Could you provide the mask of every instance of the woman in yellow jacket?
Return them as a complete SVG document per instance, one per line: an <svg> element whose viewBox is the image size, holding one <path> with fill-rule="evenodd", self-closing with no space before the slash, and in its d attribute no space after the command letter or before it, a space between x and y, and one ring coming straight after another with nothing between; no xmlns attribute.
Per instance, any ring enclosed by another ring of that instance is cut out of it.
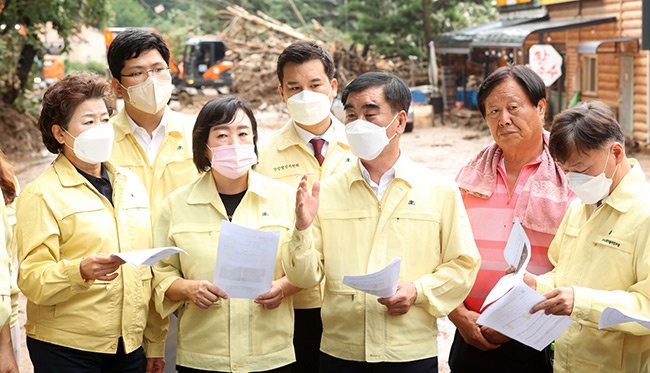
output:
<svg viewBox="0 0 650 373"><path fill-rule="evenodd" d="M113 129L109 122L112 87L100 76L77 73L66 77L49 88L44 96L39 125L44 144L50 152L59 154L50 167L34 181L26 186L18 198L16 234L19 262L18 285L28 300L26 329L28 350L36 373L46 372L162 372L165 329L164 321L150 308L152 268L144 266L133 268L111 253L152 248L149 200L145 188L135 174L107 163L113 144Z"/></svg>
<svg viewBox="0 0 650 373"><path fill-rule="evenodd" d="M6 223L7 221L6 234L12 238L6 244L6 250L7 256L10 261L11 283L10 281L11 295L11 315L9 320L9 324L14 356L18 365L20 358L20 325L18 324L19 290L16 283L16 274L17 270L14 265L17 253L13 233L16 221L15 209L16 203L16 198L19 192L19 186L18 181L13 171L13 167L8 161L4 153L0 149L0 188L6 208Z"/></svg>
<svg viewBox="0 0 650 373"><path fill-rule="evenodd" d="M295 360L292 342L293 326L293 312L291 298L286 298L298 289L287 282L278 254L271 289L254 300L231 298L213 281L221 223L225 220L250 228L281 232L280 246L287 244L294 224L295 192L293 188L252 171L251 167L257 163L256 143L257 124L249 105L237 97L227 96L208 102L199 113L193 132L193 157L195 165L202 174L193 182L172 192L164 201L154 227L154 244L164 246L179 246L190 255L173 255L154 265L154 285L156 308L164 318L178 309L179 328L176 365L178 372L290 372L289 365Z"/></svg>
<svg viewBox="0 0 650 373"><path fill-rule="evenodd" d="M7 249L11 241L11 231L6 212L5 199L3 192L3 188L0 188L0 372L18 372L18 365L15 357L12 339L10 329L10 322L12 307L10 299L10 294L11 284L10 280L11 272L10 258L7 254Z"/></svg>

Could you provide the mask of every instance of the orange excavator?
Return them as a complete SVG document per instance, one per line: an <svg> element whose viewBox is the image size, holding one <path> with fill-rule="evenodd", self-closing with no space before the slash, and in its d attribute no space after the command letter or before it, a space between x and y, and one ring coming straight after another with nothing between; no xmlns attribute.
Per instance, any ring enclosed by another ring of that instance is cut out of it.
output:
<svg viewBox="0 0 650 373"><path fill-rule="evenodd" d="M174 95L183 106L192 103L191 97L201 92L205 88L213 88L222 93L228 93L233 83L232 71L233 63L225 60L226 47L224 41L218 38L191 38L185 43L182 58L177 64L174 58L170 53L170 68L172 75L172 82L175 88ZM103 30L107 49L117 34L127 29L122 27L110 27ZM162 36L171 51L168 41L156 28L146 28Z"/></svg>
<svg viewBox="0 0 650 373"><path fill-rule="evenodd" d="M43 57L43 77L46 84L48 85L52 84L65 76L65 62L63 56L59 54L45 54Z"/></svg>

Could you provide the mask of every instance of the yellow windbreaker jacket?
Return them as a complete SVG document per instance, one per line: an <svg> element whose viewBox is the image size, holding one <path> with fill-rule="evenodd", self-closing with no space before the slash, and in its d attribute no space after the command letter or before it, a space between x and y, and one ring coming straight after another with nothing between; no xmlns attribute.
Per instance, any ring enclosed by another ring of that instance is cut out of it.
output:
<svg viewBox="0 0 650 373"><path fill-rule="evenodd" d="M192 181L199 174L193 162L192 143L192 131L194 124L193 118L188 116L168 109L168 119L165 130L165 136L153 165L151 165L146 154L133 134L129 125L125 109L118 113L111 121L115 130L115 138L112 153L110 160L112 164L128 169L137 175L145 186L150 197L153 219L157 216L156 210L164 198L175 189Z"/></svg>
<svg viewBox="0 0 650 373"><path fill-rule="evenodd" d="M191 301L173 302L165 297L165 293L171 284L179 278L213 281L221 222L228 219L226 211L217 191L211 172L206 172L192 183L173 192L163 203L161 214L154 227L154 241L157 246L177 246L185 250L190 255L173 255L154 265L154 285L156 308L163 318L178 309L178 331L177 365L211 371L265 371L287 365L295 361L292 339L293 335L293 310L290 297L284 299L278 309L268 310L248 299L220 299L208 309L199 309ZM295 193L292 188L249 170L249 183L247 191L234 213L232 223L261 230L275 230L281 232L280 247L288 245L294 225ZM273 279L279 279L285 275L278 255Z"/></svg>
<svg viewBox="0 0 650 373"><path fill-rule="evenodd" d="M11 274L10 259L7 253L8 245L11 245L11 232L6 212L6 208L2 192L0 189L0 275L0 329L9 322L12 309L11 298Z"/></svg>
<svg viewBox="0 0 650 373"><path fill-rule="evenodd" d="M298 135L291 120L271 136L261 141L258 146L259 162L255 167L255 171L296 188L304 175L308 175L308 181L310 189L314 181L321 180L333 174L341 172L349 168L357 159L351 154L345 133L344 126L337 118L331 115L333 130L338 141L328 145L327 153L321 167L313 154ZM301 309L317 308L321 306L321 296L322 290L319 286L302 290L293 296L294 308Z"/></svg>
<svg viewBox="0 0 650 373"><path fill-rule="evenodd" d="M292 241L289 250L283 251L283 263L289 280L298 286L310 286L324 274L326 278L322 310L323 330L321 351L341 359L372 362L403 362L437 356L437 328L436 319L447 315L464 300L472 286L480 266L480 258L458 188L453 182L411 161L402 155L394 178L380 202L363 178L358 163L347 171L324 180L321 185L319 210L312 229L316 250L309 250L308 242ZM395 257L401 257L400 281L411 281L417 289L417 299L406 315L394 317L388 314L385 307L377 302L377 297L360 292L343 284L343 276L372 273L386 266Z"/></svg>
<svg viewBox="0 0 650 373"><path fill-rule="evenodd" d="M10 326L13 327L18 324L19 295L20 291L17 285L17 268L14 267L14 263L17 257L17 248L15 238L13 234L16 222L16 198L12 203L6 207L8 223L8 226L12 235L12 239L7 246L7 252L11 265L11 303L12 311L10 319ZM21 193L18 181L16 177L14 177L14 182L16 186L16 190L17 194Z"/></svg>
<svg viewBox="0 0 650 373"><path fill-rule="evenodd" d="M156 314L151 301L151 267L142 266L135 268L125 263L117 270L118 276L114 281L83 281L79 268L82 257L97 253L112 253L152 248L152 241L149 202L145 188L134 174L105 163L113 188L113 206L75 168L65 156L60 155L44 173L26 187L18 197L16 235L19 252L19 264L18 285L28 300L26 331L28 336L38 340L80 350L104 353L116 353L119 336L123 338L126 352L130 353L143 344L148 357L163 357L167 321Z"/></svg>
<svg viewBox="0 0 650 373"><path fill-rule="evenodd" d="M574 291L574 304L571 318L575 321L556 341L554 371L561 373L583 373L650 372L650 330L636 323L624 323L599 331L598 326L601 313L607 307L617 307L650 318L650 189L644 173L636 160L629 159L633 167L603 204L594 210L593 205L586 205L577 198L569 208L549 248L548 256L555 269L547 274L537 277L537 291L542 294L556 287L572 287Z"/></svg>

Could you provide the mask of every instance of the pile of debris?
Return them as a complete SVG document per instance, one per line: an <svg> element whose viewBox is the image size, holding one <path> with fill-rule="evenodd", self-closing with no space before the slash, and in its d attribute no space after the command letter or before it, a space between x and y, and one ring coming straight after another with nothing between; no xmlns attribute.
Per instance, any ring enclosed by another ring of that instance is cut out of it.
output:
<svg viewBox="0 0 650 373"><path fill-rule="evenodd" d="M37 121L28 111L19 112L12 106L0 101L0 125L4 134L0 138L0 148L7 156L18 157L25 156L41 150L43 146L40 133L37 125Z"/></svg>
<svg viewBox="0 0 650 373"><path fill-rule="evenodd" d="M238 6L227 7L227 11L233 18L223 33L228 48L225 59L233 62L234 91L249 101L255 107L278 104L282 100L278 92L278 82L276 70L277 59L279 55L288 45L297 40L315 40L332 54L336 67L335 75L340 87L344 87L348 82L364 72L376 70L391 71L406 80L409 75L410 67L408 62L374 55L370 53L363 57L355 45L345 45L330 34L316 20L312 20L312 27L306 27L303 33L260 12L255 15Z"/></svg>

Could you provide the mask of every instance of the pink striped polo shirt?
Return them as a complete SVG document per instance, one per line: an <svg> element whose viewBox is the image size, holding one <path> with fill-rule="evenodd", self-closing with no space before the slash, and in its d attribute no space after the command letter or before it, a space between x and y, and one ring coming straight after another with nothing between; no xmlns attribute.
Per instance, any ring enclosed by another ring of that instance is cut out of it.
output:
<svg viewBox="0 0 650 373"><path fill-rule="evenodd" d="M541 162L539 158L523 167L516 182L516 187L509 199L507 187L507 177L502 157L497 168L497 184L490 198L481 198L466 192L462 191L463 201L468 214L475 240L481 256L481 265L476 281L465 302L467 308L478 313L487 295L500 278L504 275L507 264L503 256L503 251L507 242L514 220L515 207L520 194L528 178L532 176ZM533 231L524 227L531 244L532 255L527 270L534 274L541 274L549 271L553 268L547 256L547 252L554 235Z"/></svg>

